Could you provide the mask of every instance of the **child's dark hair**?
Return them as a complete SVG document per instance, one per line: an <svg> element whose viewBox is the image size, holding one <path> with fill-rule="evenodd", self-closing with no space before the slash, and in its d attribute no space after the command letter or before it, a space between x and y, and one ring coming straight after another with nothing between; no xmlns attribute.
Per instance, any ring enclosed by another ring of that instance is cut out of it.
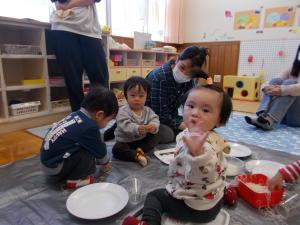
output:
<svg viewBox="0 0 300 225"><path fill-rule="evenodd" d="M119 108L117 99L114 93L110 90L106 88L99 85L92 87L91 88L88 94L87 94L82 102L81 106L87 110L87 111L92 112L103 111L105 117L115 114L117 114Z"/></svg>
<svg viewBox="0 0 300 225"><path fill-rule="evenodd" d="M294 60L291 72L291 75L295 77L299 77L300 69L300 45L299 45L297 50L295 60Z"/></svg>
<svg viewBox="0 0 300 225"><path fill-rule="evenodd" d="M51 0L51 2L57 2L61 3L65 3L69 0Z"/></svg>
<svg viewBox="0 0 300 225"><path fill-rule="evenodd" d="M185 48L181 54L179 55L178 60L183 60L190 59L192 64L190 65L193 67L200 67L200 69L203 65L204 63L206 66L206 58L208 54L208 49L200 46L191 46L189 47ZM202 78L207 79L208 76L207 73L201 70L200 70L191 75L193 78L197 78L201 77Z"/></svg>
<svg viewBox="0 0 300 225"><path fill-rule="evenodd" d="M133 76L131 77L125 81L123 89L125 98L127 99L127 94L128 90L129 90L137 86L138 86L139 89L142 88L147 92L147 97L149 96L150 92L150 85L148 81L142 77L137 76Z"/></svg>
<svg viewBox="0 0 300 225"><path fill-rule="evenodd" d="M223 89L215 85L207 84L203 85L199 85L193 88L185 94L185 96L183 104L185 104L186 101L189 94L190 93L195 90L208 89L215 91L221 94L223 98L222 99L222 103L220 115L221 119L220 118L220 123L221 125L225 125L228 121L233 108L231 98Z"/></svg>

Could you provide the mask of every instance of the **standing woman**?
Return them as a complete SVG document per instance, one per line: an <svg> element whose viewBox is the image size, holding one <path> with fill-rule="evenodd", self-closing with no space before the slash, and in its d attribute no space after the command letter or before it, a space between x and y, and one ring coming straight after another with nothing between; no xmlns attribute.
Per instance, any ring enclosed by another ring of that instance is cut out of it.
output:
<svg viewBox="0 0 300 225"><path fill-rule="evenodd" d="M108 71L105 52L104 51L101 36L101 28L98 20L95 2L100 2L100 0L50 0L55 3L56 10L51 15L51 27L55 41L55 54L65 80L72 111L75 111L79 109L84 96L82 82L82 74L85 71L92 86L100 84L108 88Z"/></svg>
<svg viewBox="0 0 300 225"><path fill-rule="evenodd" d="M300 127L300 115L299 117L300 109L300 46L299 44L295 59L291 68L286 71L278 78L272 79L269 83L262 86L262 90L264 94L261 103L257 112L257 117L252 117L246 116L245 118L246 122L259 128L265 130L271 130L274 123L282 123L291 126L296 127Z"/></svg>

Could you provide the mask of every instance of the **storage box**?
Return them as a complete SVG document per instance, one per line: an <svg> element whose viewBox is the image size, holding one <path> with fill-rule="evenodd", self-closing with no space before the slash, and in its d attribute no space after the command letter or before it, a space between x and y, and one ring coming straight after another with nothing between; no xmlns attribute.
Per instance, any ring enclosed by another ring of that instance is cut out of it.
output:
<svg viewBox="0 0 300 225"><path fill-rule="evenodd" d="M59 100L51 101L51 105L53 109L54 108L66 107L70 106L69 99L63 99Z"/></svg>
<svg viewBox="0 0 300 225"><path fill-rule="evenodd" d="M36 55L40 55L42 54L41 50L39 46L28 45L24 45L8 44L0 44L1 54L27 54Z"/></svg>
<svg viewBox="0 0 300 225"><path fill-rule="evenodd" d="M27 80L23 80L21 81L22 85L41 85L45 84L45 80L41 79L25 79Z"/></svg>
<svg viewBox="0 0 300 225"><path fill-rule="evenodd" d="M16 116L30 113L34 113L39 111L39 107L41 104L41 102L39 101L34 101L30 102L16 104L13 104L9 106L12 116Z"/></svg>
<svg viewBox="0 0 300 225"><path fill-rule="evenodd" d="M127 66L138 66L138 60L136 59L127 59Z"/></svg>
<svg viewBox="0 0 300 225"><path fill-rule="evenodd" d="M62 87L60 86L65 86L65 82L63 77L59 76L52 76L50 77L49 78L49 84L52 86L57 86Z"/></svg>
<svg viewBox="0 0 300 225"><path fill-rule="evenodd" d="M142 66L145 67L154 67L155 65L155 61L153 60L142 60Z"/></svg>
<svg viewBox="0 0 300 225"><path fill-rule="evenodd" d="M266 187L267 186L268 178L266 175L260 174L244 174L236 177L236 179L238 183L238 191L240 196L247 202L252 206L255 208L262 208L269 207L273 206L277 204L281 201L283 197L284 189L277 190L273 191L265 192L254 191L254 188L250 188L249 184L253 184L258 186Z"/></svg>

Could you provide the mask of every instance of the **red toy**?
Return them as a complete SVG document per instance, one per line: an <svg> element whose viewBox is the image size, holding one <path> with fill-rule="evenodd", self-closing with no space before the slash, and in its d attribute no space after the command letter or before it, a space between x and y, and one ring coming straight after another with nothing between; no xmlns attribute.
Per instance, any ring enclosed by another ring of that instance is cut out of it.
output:
<svg viewBox="0 0 300 225"><path fill-rule="evenodd" d="M269 191L267 186L268 182L268 177L262 174L244 174L236 177L236 179L238 183L238 192L241 197L252 206L255 208L263 208L273 206L279 203L282 199L284 191L284 189Z"/></svg>

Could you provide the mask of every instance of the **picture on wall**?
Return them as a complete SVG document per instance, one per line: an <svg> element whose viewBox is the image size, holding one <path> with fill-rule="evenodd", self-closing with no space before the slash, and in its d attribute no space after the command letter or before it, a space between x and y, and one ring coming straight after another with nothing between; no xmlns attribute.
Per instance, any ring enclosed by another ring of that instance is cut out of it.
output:
<svg viewBox="0 0 300 225"><path fill-rule="evenodd" d="M260 11L256 10L251 10L247 11L243 11L237 12L235 13L234 22L234 30L253 29L257 29L259 28L260 18Z"/></svg>
<svg viewBox="0 0 300 225"><path fill-rule="evenodd" d="M283 27L288 27L293 26L295 17L295 9L292 7L279 7L275 8L270 8L266 9L264 24L265 29L266 28Z"/></svg>

